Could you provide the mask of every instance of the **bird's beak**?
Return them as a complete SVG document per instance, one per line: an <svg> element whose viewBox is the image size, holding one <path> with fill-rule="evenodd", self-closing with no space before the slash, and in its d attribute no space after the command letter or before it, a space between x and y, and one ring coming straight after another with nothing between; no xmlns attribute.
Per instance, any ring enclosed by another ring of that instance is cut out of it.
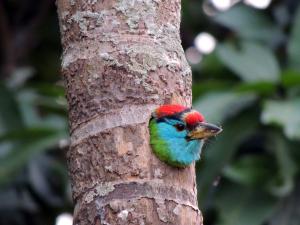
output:
<svg viewBox="0 0 300 225"><path fill-rule="evenodd" d="M192 139L203 139L215 136L221 132L222 130L221 128L215 125L209 123L201 122L197 124L197 125L193 130L189 132L188 136Z"/></svg>

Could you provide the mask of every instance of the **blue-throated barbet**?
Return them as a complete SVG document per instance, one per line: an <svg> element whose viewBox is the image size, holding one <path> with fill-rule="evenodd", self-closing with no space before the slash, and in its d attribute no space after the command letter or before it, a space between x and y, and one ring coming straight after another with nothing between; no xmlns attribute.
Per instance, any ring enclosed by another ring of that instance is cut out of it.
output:
<svg viewBox="0 0 300 225"><path fill-rule="evenodd" d="M222 131L221 128L209 123L205 122L204 116L197 111L180 105L163 105L156 109L152 116L149 126L150 132L150 142L153 151L158 158L163 161L172 166L179 167L184 167L190 165L193 161L199 160L202 146L205 139L216 135Z"/></svg>

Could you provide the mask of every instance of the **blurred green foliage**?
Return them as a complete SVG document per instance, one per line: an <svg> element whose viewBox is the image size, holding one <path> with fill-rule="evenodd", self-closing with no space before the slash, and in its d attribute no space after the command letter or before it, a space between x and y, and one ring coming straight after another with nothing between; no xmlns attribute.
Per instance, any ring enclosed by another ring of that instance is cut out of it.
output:
<svg viewBox="0 0 300 225"><path fill-rule="evenodd" d="M207 16L201 8L206 1L192 0L183 0L182 36L184 48L192 47L195 36L204 30L217 37L218 43L214 52L204 56L200 63L192 66L194 81L193 85L194 107L203 113L208 121L223 125L224 132L214 140L209 140L205 147L201 160L197 165L198 196L200 207L203 212L205 225L300 225L300 185L299 178L300 156L300 7L297 0L275 1L265 10L258 10L240 3L225 12L214 11L215 15ZM68 135L66 109L66 102L60 79L59 64L60 45L58 23L53 1L24 0L21 5L19 1L8 1L0 2L0 20L5 20L11 29L1 25L0 49L1 55L0 108L0 224L20 225L31 224L54 224L55 218L59 213L72 210L70 192L65 163L64 152L68 144ZM20 52L12 59L9 51Z"/></svg>
<svg viewBox="0 0 300 225"><path fill-rule="evenodd" d="M66 102L63 86L59 84L60 68L60 45L58 23L55 7L52 1L37 1L27 0L22 2L14 1L0 1L0 51L1 57L0 78L0 225L38 225L42 224L51 225L55 224L55 219L58 214L65 211L72 211L71 192L66 168L65 149L68 144L68 128Z"/></svg>
<svg viewBox="0 0 300 225"><path fill-rule="evenodd" d="M295 1L275 2L265 11L257 10L241 4L236 5L227 11L219 12L207 19L212 24L204 29L218 38L218 44L212 55L204 56L201 64L193 66L194 72L194 107L203 113L209 121L222 124L224 132L214 140L210 140L205 149L201 160L197 165L198 195L200 206L204 212L205 224L233 225L295 225L300 223L299 179L300 157L299 151L300 143L300 66L300 9ZM189 2L190 6L194 3Z"/></svg>

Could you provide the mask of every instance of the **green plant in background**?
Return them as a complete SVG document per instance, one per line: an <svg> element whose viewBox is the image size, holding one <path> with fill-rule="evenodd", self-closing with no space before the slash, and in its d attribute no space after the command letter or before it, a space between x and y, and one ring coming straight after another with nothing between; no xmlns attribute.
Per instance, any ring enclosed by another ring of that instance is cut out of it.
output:
<svg viewBox="0 0 300 225"><path fill-rule="evenodd" d="M62 212L72 210L71 198L64 156L68 138L68 130L66 114L66 102L63 87L56 84L59 76L59 63L60 45L57 19L54 4L51 11L51 1L37 1L26 0L22 1L0 1L0 8L1 33L0 40L0 127L0 224L19 225L54 224L56 216ZM48 9L51 13L47 14Z"/></svg>
<svg viewBox="0 0 300 225"><path fill-rule="evenodd" d="M300 222L299 202L300 134L300 6L293 16L287 4L274 4L267 13L239 4L226 11L220 13L208 19L217 26L221 26L225 33L213 54L204 57L200 64L194 66L195 82L193 88L194 94L194 107L203 112L208 121L222 124L224 131L213 144L208 143L202 162L197 165L197 176L199 200L207 224L230 225L260 225L264 224L279 225L296 225Z"/></svg>
<svg viewBox="0 0 300 225"><path fill-rule="evenodd" d="M0 207L1 213L0 220L0 224L25 224L26 219L29 215L37 217L33 220L37 224L46 224L47 219L43 218L38 218L43 215L43 208L48 209L50 215L55 216L55 210L62 209L70 204L70 193L68 193L68 182L64 158L63 145L67 145L68 133L66 115L66 102L63 89L64 88L46 84L42 85L40 84L31 86L24 81L20 82L13 82L18 78L13 76L6 83L1 82L0 95L0 154Z"/></svg>

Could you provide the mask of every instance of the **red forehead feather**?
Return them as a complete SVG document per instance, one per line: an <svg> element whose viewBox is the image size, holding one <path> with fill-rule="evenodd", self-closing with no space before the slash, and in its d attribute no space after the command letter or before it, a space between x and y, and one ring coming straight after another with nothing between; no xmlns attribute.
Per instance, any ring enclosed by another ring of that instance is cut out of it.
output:
<svg viewBox="0 0 300 225"><path fill-rule="evenodd" d="M193 125L199 122L203 122L204 120L204 116L197 111L190 111L192 112L188 113L187 114L184 118L184 119L187 124Z"/></svg>
<svg viewBox="0 0 300 225"><path fill-rule="evenodd" d="M181 105L164 105L162 106L161 106L156 110L156 114L157 118L158 118L171 115L182 112L183 111L189 108L186 107Z"/></svg>

